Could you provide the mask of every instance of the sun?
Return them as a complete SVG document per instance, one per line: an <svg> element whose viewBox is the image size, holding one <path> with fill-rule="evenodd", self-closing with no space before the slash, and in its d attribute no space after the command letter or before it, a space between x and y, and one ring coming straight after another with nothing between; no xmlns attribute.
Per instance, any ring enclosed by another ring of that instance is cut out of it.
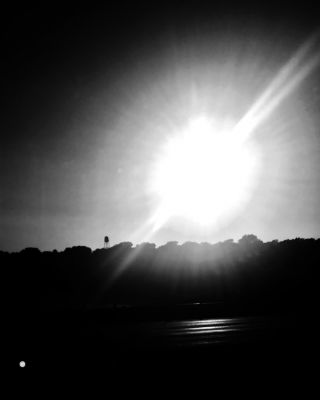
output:
<svg viewBox="0 0 320 400"><path fill-rule="evenodd" d="M248 198L251 192L256 168L256 158L250 147L231 131L227 131L219 126L207 117L200 116L190 120L182 131L172 136L165 145L161 155L157 161L152 178L152 190L157 194L159 205L154 216L154 223L156 227L160 227L169 219L176 216L185 218L201 225L209 225L232 216Z"/></svg>

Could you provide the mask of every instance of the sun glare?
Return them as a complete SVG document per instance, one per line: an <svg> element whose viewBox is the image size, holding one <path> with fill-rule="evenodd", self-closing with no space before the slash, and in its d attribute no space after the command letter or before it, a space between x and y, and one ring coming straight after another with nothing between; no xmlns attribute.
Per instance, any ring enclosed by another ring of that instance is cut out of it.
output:
<svg viewBox="0 0 320 400"><path fill-rule="evenodd" d="M171 138L166 145L155 169L152 183L153 189L159 197L160 204L154 219L155 226L160 227L170 218L175 216L187 218L200 225L208 225L217 222L222 218L226 218L235 212L248 198L250 194L256 162L255 158L249 147L235 136L232 131L227 131L223 128L219 129L213 121L203 115L189 121L185 129Z"/></svg>

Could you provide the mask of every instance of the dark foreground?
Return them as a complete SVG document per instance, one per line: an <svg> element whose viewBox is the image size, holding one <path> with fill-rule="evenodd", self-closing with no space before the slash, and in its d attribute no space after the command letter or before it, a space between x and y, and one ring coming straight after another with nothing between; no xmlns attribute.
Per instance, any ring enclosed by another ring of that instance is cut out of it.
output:
<svg viewBox="0 0 320 400"><path fill-rule="evenodd" d="M13 363L20 373L29 371L50 372L67 372L103 370L111 380L151 376L149 378L172 376L188 378L205 377L225 377L229 374L258 376L270 374L270 378L275 375L291 379L306 376L312 380L317 370L313 363L317 360L315 324L310 315L306 318L297 311L281 310L277 313L252 314L211 305L190 305L186 306L149 307L109 309L22 315L18 321L12 321L15 331L10 342L11 346L10 353L14 354ZM18 365L22 360L27 363L23 369Z"/></svg>

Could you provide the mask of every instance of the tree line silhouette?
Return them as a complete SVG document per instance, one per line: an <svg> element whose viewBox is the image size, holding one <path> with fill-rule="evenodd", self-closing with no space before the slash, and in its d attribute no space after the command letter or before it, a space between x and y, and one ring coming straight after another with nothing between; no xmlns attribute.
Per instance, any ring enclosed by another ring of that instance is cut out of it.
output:
<svg viewBox="0 0 320 400"><path fill-rule="evenodd" d="M123 242L106 249L92 250L85 246L75 246L61 251L41 251L36 248L27 248L17 253L0 252L1 263L10 276L4 281L10 306L19 311L40 310L83 309L108 306L170 304L195 303L249 304L253 307L277 307L296 308L301 306L310 308L316 302L318 285L318 263L320 251L320 239L304 239L298 238L290 240L263 242L254 235L244 235L237 243L230 239L216 244L188 242L179 245L175 240L159 247L152 243L143 243L134 247L131 242Z"/></svg>

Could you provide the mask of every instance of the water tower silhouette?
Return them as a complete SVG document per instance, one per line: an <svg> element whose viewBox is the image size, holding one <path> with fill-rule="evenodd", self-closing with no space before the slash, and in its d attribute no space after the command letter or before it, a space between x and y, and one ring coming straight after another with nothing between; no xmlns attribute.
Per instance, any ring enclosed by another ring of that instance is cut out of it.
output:
<svg viewBox="0 0 320 400"><path fill-rule="evenodd" d="M109 248L110 246L109 238L110 237L106 236L104 238L104 248Z"/></svg>

